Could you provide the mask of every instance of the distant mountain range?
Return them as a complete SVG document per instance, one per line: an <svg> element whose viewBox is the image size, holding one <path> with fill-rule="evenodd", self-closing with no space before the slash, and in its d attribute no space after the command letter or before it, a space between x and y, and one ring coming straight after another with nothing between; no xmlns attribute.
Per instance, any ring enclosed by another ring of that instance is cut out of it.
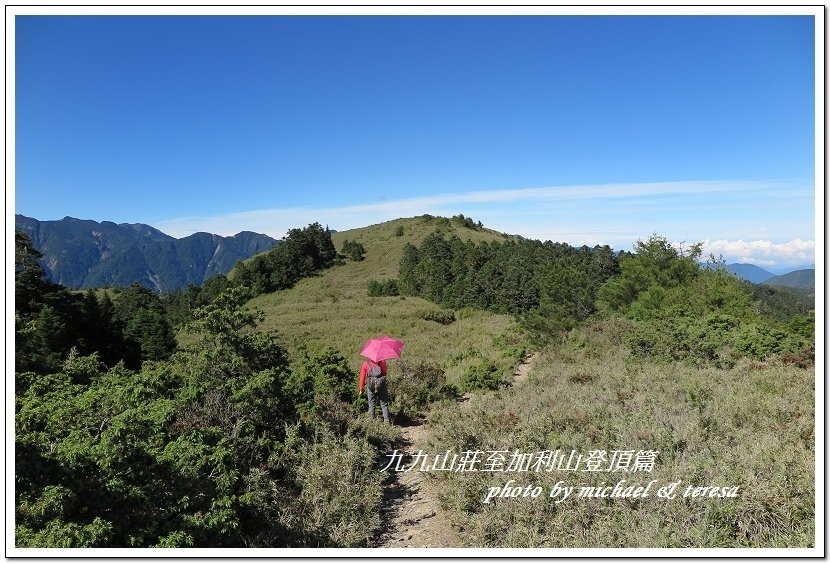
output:
<svg viewBox="0 0 830 563"><path fill-rule="evenodd" d="M798 269L782 275L778 275L751 264L734 263L727 265L727 269L745 280L755 283L762 283L769 285L797 288L804 288L815 289L815 268L810 268Z"/></svg>
<svg viewBox="0 0 830 563"><path fill-rule="evenodd" d="M68 217L57 221L41 221L18 214L15 218L15 229L29 234L36 249L43 253L42 263L50 279L69 288L122 287L137 282L154 289L165 292L192 284L199 285L215 275L228 273L238 261L273 247L278 241L266 235L245 231L229 237L206 233L195 233L178 240L146 224L118 224L106 221L99 222Z"/></svg>
<svg viewBox="0 0 830 563"><path fill-rule="evenodd" d="M278 241L266 235L245 231L229 237L206 233L196 233L180 239L172 237L146 224L118 224L107 221L99 222L68 217L57 221L42 221L17 214L15 218L15 228L25 232L30 236L36 249L44 254L42 262L48 276L51 280L70 288L121 287L137 282L163 292L185 287L189 284L199 285L215 275L228 273L236 263L274 246ZM726 268L749 282L788 287L815 289L815 269L809 268L799 269L779 276L752 264L732 263Z"/></svg>

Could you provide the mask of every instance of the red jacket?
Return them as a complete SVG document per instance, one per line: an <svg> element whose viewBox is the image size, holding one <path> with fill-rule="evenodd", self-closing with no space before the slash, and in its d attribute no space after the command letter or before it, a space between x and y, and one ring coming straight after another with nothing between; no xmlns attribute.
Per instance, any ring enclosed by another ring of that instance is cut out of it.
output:
<svg viewBox="0 0 830 563"><path fill-rule="evenodd" d="M387 368L386 361L382 360L379 362L375 362L368 360L362 364L359 380L359 392L363 393L366 378L369 368L369 363L377 363L380 367L383 375L386 376L387 374Z"/></svg>

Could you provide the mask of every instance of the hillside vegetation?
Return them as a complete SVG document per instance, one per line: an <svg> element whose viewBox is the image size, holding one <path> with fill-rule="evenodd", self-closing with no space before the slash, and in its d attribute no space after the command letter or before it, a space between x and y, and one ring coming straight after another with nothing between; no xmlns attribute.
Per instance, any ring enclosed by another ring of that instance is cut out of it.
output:
<svg viewBox="0 0 830 563"><path fill-rule="evenodd" d="M388 334L405 342L403 361L441 365L450 381L457 381L468 366L484 358L492 360L502 372L513 367L525 350L518 323L513 317L471 309L454 311L455 321L444 324L436 314L444 311L439 305L418 297L404 296L368 296L369 281L397 278L399 265L406 244L419 244L436 229L475 242L491 242L505 239L504 235L485 229L472 229L458 221L429 217L395 220L359 229L335 233L331 238L339 250L346 241L357 242L365 248L365 259L358 261L349 260L326 271L324 275L305 278L286 291L260 295L249 302L249 306L264 312L263 329L278 331L293 358L331 347L348 360L351 368L357 371L362 361L358 353L368 338ZM395 379L398 366L396 362L389 362L391 379Z"/></svg>
<svg viewBox="0 0 830 563"><path fill-rule="evenodd" d="M393 414L398 422L426 417L434 454L466 459L463 471L426 472L426 478L437 479L461 542L472 547L806 547L814 544L814 397L815 317L811 301L800 293L742 282L717 262L701 268L699 246L678 250L656 235L625 252L519 239L490 231L462 215L451 219L422 216L333 234L318 224L291 230L279 245L196 287L160 296L137 285L118 292L74 294L46 279L30 240L20 232L16 238L15 323L15 544L25 547L371 547L386 524L381 518L387 454L401 447L399 430L368 419L356 386L361 347L367 338L387 334L407 343L401 358L389 362ZM599 495L557 504L547 493L560 484L604 488L621 480L717 487L716 495L666 498L609 498ZM513 387L507 375L532 351L534 367L526 381ZM523 498L497 494L509 481L547 494ZM498 454L510 470L478 471ZM649 468L631 473L634 455L652 459ZM580 457L566 463L556 453ZM537 462L533 472L521 460Z"/></svg>

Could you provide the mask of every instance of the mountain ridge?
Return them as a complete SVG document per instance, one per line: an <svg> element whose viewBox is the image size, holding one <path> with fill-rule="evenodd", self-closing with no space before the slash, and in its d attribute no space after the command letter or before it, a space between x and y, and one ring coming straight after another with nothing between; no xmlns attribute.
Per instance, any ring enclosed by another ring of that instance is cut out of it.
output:
<svg viewBox="0 0 830 563"><path fill-rule="evenodd" d="M755 265L746 263L731 263L726 266L729 271L748 281L755 283L762 283L768 279L774 277L775 274Z"/></svg>
<svg viewBox="0 0 830 563"><path fill-rule="evenodd" d="M98 221L68 217L53 221L42 221L16 213L15 228L29 235L35 248L43 253L42 263L49 279L70 288L79 289L109 286L117 287L126 286L136 282L161 292L182 288L189 284L200 285L211 277L229 272L238 261L273 247L278 241L266 235L246 230L229 237L199 231L179 240L149 225L141 223L116 223L109 221Z"/></svg>
<svg viewBox="0 0 830 563"><path fill-rule="evenodd" d="M731 263L726 265L727 270L735 274L739 277L747 281L757 284L762 284L795 288L800 288L813 289L815 286L815 267L809 267L797 268L780 274L776 274L752 264L744 263Z"/></svg>
<svg viewBox="0 0 830 563"><path fill-rule="evenodd" d="M781 286L785 287L815 289L815 269L800 269L785 274L774 276L762 282L767 285Z"/></svg>

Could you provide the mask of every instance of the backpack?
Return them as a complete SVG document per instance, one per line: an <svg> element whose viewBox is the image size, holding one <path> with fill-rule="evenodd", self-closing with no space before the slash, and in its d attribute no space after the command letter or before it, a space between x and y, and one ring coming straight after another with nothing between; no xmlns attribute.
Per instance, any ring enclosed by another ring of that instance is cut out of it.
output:
<svg viewBox="0 0 830 563"><path fill-rule="evenodd" d="M378 394L382 387L384 375L379 365L370 363L369 366L366 377L366 384L369 390L374 394Z"/></svg>

